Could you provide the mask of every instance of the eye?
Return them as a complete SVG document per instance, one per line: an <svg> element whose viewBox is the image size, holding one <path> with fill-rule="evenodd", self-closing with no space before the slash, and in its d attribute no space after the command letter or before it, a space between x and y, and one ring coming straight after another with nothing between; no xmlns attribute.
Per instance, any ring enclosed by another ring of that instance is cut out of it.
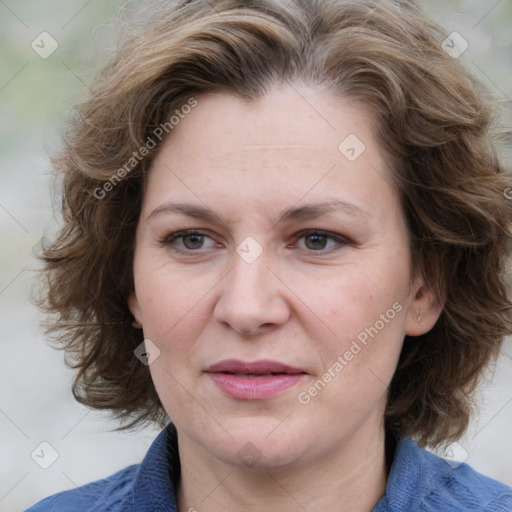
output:
<svg viewBox="0 0 512 512"><path fill-rule="evenodd" d="M298 248L316 252L329 252L333 249L335 249L339 246L347 245L349 243L347 239L335 234L320 230L309 230L298 234L297 243Z"/></svg>
<svg viewBox="0 0 512 512"><path fill-rule="evenodd" d="M163 245L170 246L178 251L187 252L197 251L201 249L210 249L217 243L209 236L201 232L190 230L181 231L168 235L162 242Z"/></svg>

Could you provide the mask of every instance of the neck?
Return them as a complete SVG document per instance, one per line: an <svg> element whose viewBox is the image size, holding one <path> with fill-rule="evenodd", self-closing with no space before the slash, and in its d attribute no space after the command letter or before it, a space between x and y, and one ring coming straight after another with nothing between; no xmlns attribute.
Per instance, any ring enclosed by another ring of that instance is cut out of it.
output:
<svg viewBox="0 0 512 512"><path fill-rule="evenodd" d="M382 429L363 443L354 438L327 456L298 465L281 468L253 469L231 465L219 460L189 439L183 436L178 437L182 472L177 491L178 510L182 512L198 510L206 512L218 512L232 510L282 512L302 510L317 512L328 510L342 510L346 512L371 512L385 491L387 472L384 429Z"/></svg>

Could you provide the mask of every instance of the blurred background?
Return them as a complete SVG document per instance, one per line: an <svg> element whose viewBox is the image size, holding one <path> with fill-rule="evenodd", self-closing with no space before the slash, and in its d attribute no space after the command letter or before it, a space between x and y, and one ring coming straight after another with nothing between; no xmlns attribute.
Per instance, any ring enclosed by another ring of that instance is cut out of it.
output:
<svg viewBox="0 0 512 512"><path fill-rule="evenodd" d="M103 61L114 40L112 28L124 2L111 0L41 0L37 2L20 0L0 0L0 248L0 433L0 512L21 511L45 496L104 477L130 464L139 463L157 432L151 428L129 433L111 432L118 425L104 414L88 410L75 402L71 394L72 372L64 366L62 353L49 347L43 337L39 314L30 301L36 268L33 252L40 247L42 237L56 229L53 208L55 191L48 157L59 148L60 136L73 104L83 98L95 70ZM456 55L474 75L484 82L500 106L503 121L510 131L512 123L512 0L434 0L417 2L447 33L458 32L452 38L460 55ZM465 460L480 472L512 485L512 347L509 341L503 356L489 373L479 395L480 410L464 439L443 453L450 459Z"/></svg>

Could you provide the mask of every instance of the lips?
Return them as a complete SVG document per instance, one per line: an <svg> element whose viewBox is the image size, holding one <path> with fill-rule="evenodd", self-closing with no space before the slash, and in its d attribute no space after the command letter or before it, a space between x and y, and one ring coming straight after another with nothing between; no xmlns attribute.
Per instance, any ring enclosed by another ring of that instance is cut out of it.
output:
<svg viewBox="0 0 512 512"><path fill-rule="evenodd" d="M261 400L271 398L292 387L305 378L307 374L303 369L295 367L278 362L266 360L247 362L232 359L221 361L208 367L205 373L222 393L232 398L243 400Z"/></svg>
<svg viewBox="0 0 512 512"><path fill-rule="evenodd" d="M299 374L306 373L304 370L278 362L267 360L263 360L251 362L246 362L232 359L221 361L209 367L205 372L214 373L221 373L243 375L248 376L252 375L257 376L276 374Z"/></svg>

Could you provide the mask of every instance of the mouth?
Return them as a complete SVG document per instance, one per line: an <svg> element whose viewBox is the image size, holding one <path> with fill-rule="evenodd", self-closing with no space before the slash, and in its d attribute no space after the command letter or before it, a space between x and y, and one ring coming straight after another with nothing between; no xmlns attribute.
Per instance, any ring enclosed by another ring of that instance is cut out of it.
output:
<svg viewBox="0 0 512 512"><path fill-rule="evenodd" d="M229 397L244 400L260 400L273 397L290 388L302 380L308 375L305 370L278 362L267 360L248 362L231 359L222 361L210 366L205 371L219 390Z"/></svg>
<svg viewBox="0 0 512 512"><path fill-rule="evenodd" d="M250 362L241 361L233 359L221 361L207 368L206 372L211 373L221 373L250 376L258 376L286 374L298 374L307 373L303 369L284 364L279 362L268 360L262 360Z"/></svg>

